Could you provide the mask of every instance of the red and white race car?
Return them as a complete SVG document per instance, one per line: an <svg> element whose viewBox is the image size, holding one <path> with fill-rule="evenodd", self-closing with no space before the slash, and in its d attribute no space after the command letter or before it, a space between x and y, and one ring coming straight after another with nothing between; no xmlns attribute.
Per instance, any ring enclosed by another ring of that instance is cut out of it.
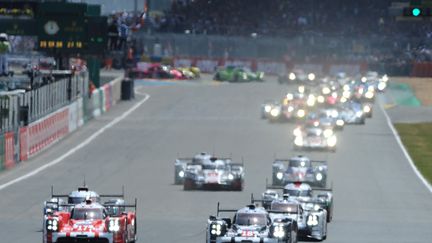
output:
<svg viewBox="0 0 432 243"><path fill-rule="evenodd" d="M43 242L48 243L90 242L99 243L130 243L136 241L136 201L134 205L126 205L122 199L114 199L102 204L89 198L80 204L66 204L60 205L57 207L65 209L46 214L44 225ZM131 207L135 209L133 212L128 212L124 209Z"/></svg>

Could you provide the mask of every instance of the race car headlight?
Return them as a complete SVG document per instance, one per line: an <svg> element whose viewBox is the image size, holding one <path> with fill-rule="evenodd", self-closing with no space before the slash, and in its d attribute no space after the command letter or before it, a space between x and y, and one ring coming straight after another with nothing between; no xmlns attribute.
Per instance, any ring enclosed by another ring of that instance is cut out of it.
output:
<svg viewBox="0 0 432 243"><path fill-rule="evenodd" d="M343 90L345 91L349 91L350 90L350 86L346 84L343 86Z"/></svg>
<svg viewBox="0 0 432 243"><path fill-rule="evenodd" d="M264 108L265 112L268 112L266 113L270 112L272 107L269 105L265 105Z"/></svg>
<svg viewBox="0 0 432 243"><path fill-rule="evenodd" d="M305 110L301 109L300 108L297 112L297 116L300 118L303 118L305 115Z"/></svg>
<svg viewBox="0 0 432 243"><path fill-rule="evenodd" d="M368 91L365 93L365 97L369 99L372 99L374 96L374 92L370 91Z"/></svg>
<svg viewBox="0 0 432 243"><path fill-rule="evenodd" d="M301 136L297 136L294 141L294 144L297 146L303 146L303 140Z"/></svg>
<svg viewBox="0 0 432 243"><path fill-rule="evenodd" d="M54 232L58 231L59 227L59 224L57 219L49 219L46 221L46 225L47 231Z"/></svg>
<svg viewBox="0 0 432 243"><path fill-rule="evenodd" d="M222 225L218 224L212 224L211 226L211 230L210 232L212 235L219 236L222 234Z"/></svg>
<svg viewBox="0 0 432 243"><path fill-rule="evenodd" d="M183 178L185 174L184 171L180 171L178 174L179 177Z"/></svg>
<svg viewBox="0 0 432 243"><path fill-rule="evenodd" d="M304 93L305 91L305 87L302 85L298 87L298 92L300 93Z"/></svg>
<svg viewBox="0 0 432 243"><path fill-rule="evenodd" d="M270 112L271 116L276 117L280 115L280 110L277 108L273 108Z"/></svg>
<svg viewBox="0 0 432 243"><path fill-rule="evenodd" d="M294 109L294 107L290 106L288 106L287 110L288 112L292 112Z"/></svg>
<svg viewBox="0 0 432 243"><path fill-rule="evenodd" d="M227 178L229 179L227 180L233 180L234 179L234 175L233 174L229 174Z"/></svg>
<svg viewBox="0 0 432 243"><path fill-rule="evenodd" d="M322 96L318 96L317 99L318 103L324 103L325 102L325 98Z"/></svg>
<svg viewBox="0 0 432 243"><path fill-rule="evenodd" d="M367 105L363 107L363 112L368 113L371 111L371 107Z"/></svg>
<svg viewBox="0 0 432 243"><path fill-rule="evenodd" d="M315 105L315 97L311 96L307 99L307 105L311 107Z"/></svg>
<svg viewBox="0 0 432 243"><path fill-rule="evenodd" d="M311 81L315 80L316 77L314 73L309 73L308 75L308 79Z"/></svg>
<svg viewBox="0 0 432 243"><path fill-rule="evenodd" d="M336 136L332 135L334 136L332 136L328 138L327 139L327 143L329 147L333 147L336 146L337 140Z"/></svg>
<svg viewBox="0 0 432 243"><path fill-rule="evenodd" d="M273 235L278 238L282 238L285 237L285 230L283 226L281 225L278 225L274 226L274 228Z"/></svg>
<svg viewBox="0 0 432 243"><path fill-rule="evenodd" d="M322 93L325 95L329 94L331 92L330 88L326 87L325 86L322 90Z"/></svg>
<svg viewBox="0 0 432 243"><path fill-rule="evenodd" d="M321 206L317 204L315 205L314 206L314 210L317 211L321 209Z"/></svg>
<svg viewBox="0 0 432 243"><path fill-rule="evenodd" d="M387 75L385 74L384 76L383 74L382 81L387 82L389 79Z"/></svg>
<svg viewBox="0 0 432 243"><path fill-rule="evenodd" d="M347 98L345 97L341 97L340 101L341 103L345 103L347 100Z"/></svg>
<svg viewBox="0 0 432 243"><path fill-rule="evenodd" d="M276 177L278 180L282 180L283 178L283 173L282 172L278 172L276 175Z"/></svg>
<svg viewBox="0 0 432 243"><path fill-rule="evenodd" d="M327 138L333 135L333 131L330 129L325 129L323 133L323 135Z"/></svg>
<svg viewBox="0 0 432 243"><path fill-rule="evenodd" d="M366 77L362 77L361 80L363 83L367 81L367 78Z"/></svg>
<svg viewBox="0 0 432 243"><path fill-rule="evenodd" d="M315 177L317 181L321 181L323 179L323 175L321 173L317 173Z"/></svg>
<svg viewBox="0 0 432 243"><path fill-rule="evenodd" d="M318 225L319 221L318 223L318 216L314 215L309 215L307 219L307 225L310 226L314 226Z"/></svg>
<svg viewBox="0 0 432 243"><path fill-rule="evenodd" d="M351 92L349 91L343 91L342 96L345 98L349 98L351 94Z"/></svg>
<svg viewBox="0 0 432 243"><path fill-rule="evenodd" d="M112 219L109 221L108 230L111 232L118 232L120 229L120 224L118 219Z"/></svg>
<svg viewBox="0 0 432 243"><path fill-rule="evenodd" d="M386 82L379 82L377 88L379 89L377 90L383 91L386 87L387 86Z"/></svg>
<svg viewBox="0 0 432 243"><path fill-rule="evenodd" d="M290 73L288 78L291 80L295 80L296 79L296 75L294 73Z"/></svg>
<svg viewBox="0 0 432 243"><path fill-rule="evenodd" d="M339 126L344 126L344 121L345 120L339 119L336 121L336 125Z"/></svg>
<svg viewBox="0 0 432 243"><path fill-rule="evenodd" d="M293 94L289 93L286 95L287 100L293 100L294 97Z"/></svg>

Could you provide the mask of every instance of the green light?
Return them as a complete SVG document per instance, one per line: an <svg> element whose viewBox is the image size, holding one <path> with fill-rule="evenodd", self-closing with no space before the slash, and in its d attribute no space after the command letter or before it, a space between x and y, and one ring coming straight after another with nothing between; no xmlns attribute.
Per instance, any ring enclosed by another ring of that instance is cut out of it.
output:
<svg viewBox="0 0 432 243"><path fill-rule="evenodd" d="M418 8L413 8L412 11L412 15L416 17L420 15L421 14L421 10Z"/></svg>

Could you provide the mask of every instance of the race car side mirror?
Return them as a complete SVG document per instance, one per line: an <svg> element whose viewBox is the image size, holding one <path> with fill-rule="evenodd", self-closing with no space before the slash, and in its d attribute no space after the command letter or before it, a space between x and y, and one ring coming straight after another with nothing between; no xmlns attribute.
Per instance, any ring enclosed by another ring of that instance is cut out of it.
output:
<svg viewBox="0 0 432 243"><path fill-rule="evenodd" d="M230 218L223 218L222 220L227 224L227 228L231 228L231 225L232 223Z"/></svg>

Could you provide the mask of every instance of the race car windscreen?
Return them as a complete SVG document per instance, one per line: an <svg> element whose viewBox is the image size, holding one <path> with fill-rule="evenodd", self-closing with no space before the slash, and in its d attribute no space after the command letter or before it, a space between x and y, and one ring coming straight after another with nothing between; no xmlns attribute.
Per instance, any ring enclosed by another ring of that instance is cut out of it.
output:
<svg viewBox="0 0 432 243"><path fill-rule="evenodd" d="M262 214L256 213L239 213L236 215L235 224L242 226L247 226L254 225L263 226L267 225L267 218L265 214L261 213Z"/></svg>
<svg viewBox="0 0 432 243"><path fill-rule="evenodd" d="M205 170L221 170L225 169L225 165L217 164L219 165L213 164L204 164L203 166L202 164L202 169Z"/></svg>
<svg viewBox="0 0 432 243"><path fill-rule="evenodd" d="M69 197L68 199L68 203L71 204L77 204L81 203L85 201L85 198L83 197Z"/></svg>
<svg viewBox="0 0 432 243"><path fill-rule="evenodd" d="M307 197L312 196L310 191L306 190L292 190L284 189L284 194L289 194L290 196L299 197Z"/></svg>
<svg viewBox="0 0 432 243"><path fill-rule="evenodd" d="M310 161L302 160L290 160L289 162L289 166L292 167L310 167Z"/></svg>
<svg viewBox="0 0 432 243"><path fill-rule="evenodd" d="M92 209L86 208L74 208L72 211L71 215L71 219L78 220L89 220L100 219L104 219L105 217L103 210L99 208L90 208Z"/></svg>
<svg viewBox="0 0 432 243"><path fill-rule="evenodd" d="M294 204L289 204L277 203L273 203L271 206L271 210L284 212L289 213L298 213L298 206Z"/></svg>

